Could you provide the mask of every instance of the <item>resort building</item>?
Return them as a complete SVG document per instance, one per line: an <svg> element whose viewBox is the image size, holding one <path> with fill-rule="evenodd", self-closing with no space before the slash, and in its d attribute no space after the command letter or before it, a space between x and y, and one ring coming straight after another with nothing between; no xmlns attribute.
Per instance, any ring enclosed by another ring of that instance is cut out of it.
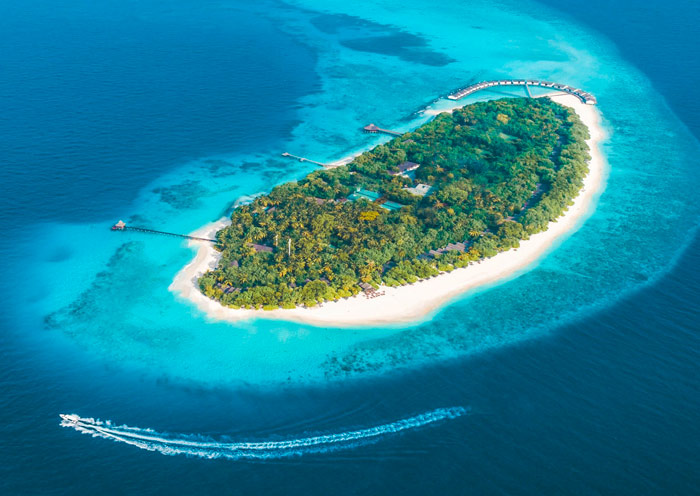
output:
<svg viewBox="0 0 700 496"><path fill-rule="evenodd" d="M363 189L364 188L358 188L355 193L351 194L348 198L348 200L353 201L363 198L369 200L367 201L373 202L377 201L381 196L379 193Z"/></svg>
<svg viewBox="0 0 700 496"><path fill-rule="evenodd" d="M257 244L253 243L249 243L249 247L250 245L255 251L259 253L263 252L268 253L272 253L273 251L273 247L265 245Z"/></svg>
<svg viewBox="0 0 700 496"><path fill-rule="evenodd" d="M397 166L398 171L388 171L389 174L393 176L400 175L405 175L410 172L414 171L420 167L420 165L413 162L407 161L402 163Z"/></svg>
<svg viewBox="0 0 700 496"><path fill-rule="evenodd" d="M358 188L355 192L348 197L348 201L354 201L360 199L365 199L371 202L379 202L379 206L387 210L397 210L405 206L405 205L390 201L385 201L381 202L382 197L379 193L372 191L366 190L362 188Z"/></svg>
<svg viewBox="0 0 700 496"><path fill-rule="evenodd" d="M381 207L387 210L398 210L405 206L396 202L388 201L385 202L380 204L380 208Z"/></svg>
<svg viewBox="0 0 700 496"><path fill-rule="evenodd" d="M420 183L413 187L404 187L403 189L408 192L418 196L424 196L428 194L433 188L429 185Z"/></svg>
<svg viewBox="0 0 700 496"><path fill-rule="evenodd" d="M441 255L449 251L457 251L462 252L466 251L467 245L461 241L457 243L448 243L445 247L435 250L431 250L427 253L433 257Z"/></svg>

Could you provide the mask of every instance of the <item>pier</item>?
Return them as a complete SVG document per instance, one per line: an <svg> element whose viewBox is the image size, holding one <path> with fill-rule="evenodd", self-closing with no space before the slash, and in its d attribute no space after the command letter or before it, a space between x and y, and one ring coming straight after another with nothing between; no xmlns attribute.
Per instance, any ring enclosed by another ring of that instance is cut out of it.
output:
<svg viewBox="0 0 700 496"><path fill-rule="evenodd" d="M217 239L211 239L181 234L159 231L145 228L137 227L132 227L128 226L121 220L112 226L111 230L116 231L135 231L147 233L171 236L193 240L200 241L204 241L208 242L217 243Z"/></svg>
<svg viewBox="0 0 700 496"><path fill-rule="evenodd" d="M380 128L372 123L363 128L364 132L373 134L376 133L382 133L394 136L401 136L403 133L396 131Z"/></svg>
<svg viewBox="0 0 700 496"><path fill-rule="evenodd" d="M447 99L458 100L481 90L499 86L524 86L529 96L532 97L530 90L530 86L548 88L573 95L580 99L583 103L591 105L597 104L596 98L591 94L583 90L565 85L546 81L518 79L483 81L466 87L448 95Z"/></svg>
<svg viewBox="0 0 700 496"><path fill-rule="evenodd" d="M287 152L282 153L282 157L287 157L295 159L301 162L307 162L326 168L331 167L331 165L330 164L326 164L306 158L294 155Z"/></svg>

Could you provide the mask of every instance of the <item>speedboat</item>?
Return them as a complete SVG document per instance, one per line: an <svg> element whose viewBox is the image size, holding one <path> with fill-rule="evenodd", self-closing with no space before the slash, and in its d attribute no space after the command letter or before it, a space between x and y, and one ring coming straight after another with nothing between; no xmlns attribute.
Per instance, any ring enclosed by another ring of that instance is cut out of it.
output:
<svg viewBox="0 0 700 496"><path fill-rule="evenodd" d="M74 414L60 414L60 416L63 420L63 421L76 425L81 419L78 415Z"/></svg>

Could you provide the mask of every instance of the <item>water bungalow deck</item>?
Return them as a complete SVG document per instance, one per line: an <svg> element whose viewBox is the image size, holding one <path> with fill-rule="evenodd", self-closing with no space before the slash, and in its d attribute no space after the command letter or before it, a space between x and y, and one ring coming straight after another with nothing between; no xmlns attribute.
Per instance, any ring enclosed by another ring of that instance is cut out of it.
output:
<svg viewBox="0 0 700 496"><path fill-rule="evenodd" d="M466 87L451 94L446 98L453 100L458 100L476 92L485 89L498 86L524 86L529 96L532 96L529 87L532 86L547 88L568 93L573 95L580 99L584 104L594 105L598 102L593 95L583 90L565 85L548 81L517 79L483 81Z"/></svg>

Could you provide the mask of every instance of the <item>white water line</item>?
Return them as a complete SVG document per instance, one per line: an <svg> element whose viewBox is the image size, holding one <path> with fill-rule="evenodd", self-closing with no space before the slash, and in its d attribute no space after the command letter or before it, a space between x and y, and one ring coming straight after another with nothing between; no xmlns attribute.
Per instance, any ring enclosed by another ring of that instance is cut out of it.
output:
<svg viewBox="0 0 700 496"><path fill-rule="evenodd" d="M279 441L218 442L214 440L191 440L180 434L159 433L153 430L127 426L115 426L109 421L102 421L91 418L83 418L73 414L63 414L60 426L71 427L79 432L124 443L144 449L170 455L182 454L207 458L275 458L297 454L327 451L344 447L351 447L352 442L376 438L383 435L397 433L405 430L417 428L444 420L456 418L466 414L468 409L461 407L452 407L433 410L422 414L390 423L358 430Z"/></svg>

